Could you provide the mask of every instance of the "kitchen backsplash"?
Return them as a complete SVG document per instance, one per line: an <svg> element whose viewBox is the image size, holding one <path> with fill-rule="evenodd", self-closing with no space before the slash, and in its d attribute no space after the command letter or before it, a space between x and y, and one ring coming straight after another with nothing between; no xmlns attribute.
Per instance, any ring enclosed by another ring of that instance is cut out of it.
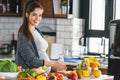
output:
<svg viewBox="0 0 120 80"><path fill-rule="evenodd" d="M15 39L17 39L17 33L18 29L21 24L22 21L21 18L17 17L0 17L0 44L6 43L10 43L10 42L12 39L12 33L14 32L15 35Z"/></svg>
<svg viewBox="0 0 120 80"><path fill-rule="evenodd" d="M83 36L84 34L85 20L83 19L74 18L72 19L57 19L56 22L57 25L56 26L57 37L56 35L57 39L56 37L56 43L59 43L64 45L64 49L68 49L74 51L79 51L80 50L79 39L79 38Z"/></svg>
<svg viewBox="0 0 120 80"><path fill-rule="evenodd" d="M0 17L0 45L4 43L10 43L10 42L12 38L12 35L13 31L15 35L15 39L17 39L17 34L18 30L22 23L22 18L18 17ZM55 20L51 18L49 19L43 19L41 22L41 24L39 24L40 29L43 25L44 28L44 26L48 26L54 31L56 31L55 24Z"/></svg>
<svg viewBox="0 0 120 80"><path fill-rule="evenodd" d="M65 45L63 46L68 49L74 49L73 46L80 46L78 45L79 41L79 39L83 34L84 36L84 23L85 23L84 19L75 19L77 18L73 19L75 18L71 19L57 18L43 18L43 19L39 25L38 27L44 31L46 30L45 29L47 30L45 31L48 31L47 29L52 29L50 30L56 32L56 43L60 43ZM18 30L22 23L22 18L18 17L0 17L0 45L2 45L4 43L10 43L10 42L12 38L12 34L14 31L16 41L17 39L17 34ZM50 27L48 28L46 28L46 27ZM45 27L44 29L43 27L44 27Z"/></svg>

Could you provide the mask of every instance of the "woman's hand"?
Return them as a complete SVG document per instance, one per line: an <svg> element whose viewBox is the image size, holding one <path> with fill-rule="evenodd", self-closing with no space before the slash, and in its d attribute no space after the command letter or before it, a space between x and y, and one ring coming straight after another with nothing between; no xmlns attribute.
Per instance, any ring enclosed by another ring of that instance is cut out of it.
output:
<svg viewBox="0 0 120 80"><path fill-rule="evenodd" d="M45 61L45 65L53 68L53 69L60 70L66 70L67 68L65 63L64 62L54 61Z"/></svg>
<svg viewBox="0 0 120 80"><path fill-rule="evenodd" d="M62 62L57 61L55 62L54 63L53 68L57 70L66 70L67 69L66 64Z"/></svg>

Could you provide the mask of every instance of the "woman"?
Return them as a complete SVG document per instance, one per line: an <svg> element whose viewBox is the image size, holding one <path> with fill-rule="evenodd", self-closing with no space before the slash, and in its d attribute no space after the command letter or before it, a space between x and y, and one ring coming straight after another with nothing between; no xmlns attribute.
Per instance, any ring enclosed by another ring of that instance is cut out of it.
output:
<svg viewBox="0 0 120 80"><path fill-rule="evenodd" d="M42 18L43 11L44 11L41 5L40 5L35 1L33 0L31 1L26 2L25 7L23 14L23 23L20 28L18 32L17 50L16 57L15 61L17 65L22 66L23 69L32 68L37 68L45 65L45 66L49 67L48 70L48 74L50 70L50 67L57 70L66 70L66 65L64 63L56 61L50 61L46 53L46 48L47 50L48 45L44 38L42 36L40 32L36 27L40 22Z"/></svg>

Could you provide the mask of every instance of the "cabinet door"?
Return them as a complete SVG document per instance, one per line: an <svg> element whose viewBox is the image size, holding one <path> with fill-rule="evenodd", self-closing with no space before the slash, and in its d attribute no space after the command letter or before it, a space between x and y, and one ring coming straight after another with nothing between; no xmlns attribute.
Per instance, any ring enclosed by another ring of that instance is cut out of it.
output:
<svg viewBox="0 0 120 80"><path fill-rule="evenodd" d="M23 12L26 1L29 1L27 0L21 0L21 15Z"/></svg>
<svg viewBox="0 0 120 80"><path fill-rule="evenodd" d="M35 0L37 1L43 6L44 10L43 17L53 17L53 13L52 0ZM29 1L27 0L22 0L22 1L21 5L22 3L21 10L23 13L24 6L26 1Z"/></svg>
<svg viewBox="0 0 120 80"><path fill-rule="evenodd" d="M20 17L20 9L19 9L20 8L20 0L0 0L0 16L11 17L12 16L12 17ZM16 7L18 7L16 12ZM17 6L16 5L17 5ZM18 6L19 6L19 7Z"/></svg>
<svg viewBox="0 0 120 80"><path fill-rule="evenodd" d="M52 4L53 6L53 0L36 0L43 6L44 10L43 17L53 17L53 9Z"/></svg>

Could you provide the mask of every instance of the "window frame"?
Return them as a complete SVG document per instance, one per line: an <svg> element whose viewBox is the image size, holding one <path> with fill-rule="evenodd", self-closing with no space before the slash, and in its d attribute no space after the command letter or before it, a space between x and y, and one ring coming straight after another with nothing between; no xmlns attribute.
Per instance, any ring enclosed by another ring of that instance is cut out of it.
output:
<svg viewBox="0 0 120 80"><path fill-rule="evenodd" d="M87 41L88 43L88 39L86 39L90 37L94 37L103 38L101 37L109 38L109 20L110 22L113 18L113 4L114 0L105 0L105 5L106 3L105 8L105 30L104 31L100 30L89 30L89 17L90 19L89 14L90 10L89 6L90 0L85 0L83 1L83 0L81 2L81 7L80 5L81 9L80 7L81 11L80 17L82 18L85 18L85 39L84 46L87 46L88 47L87 49L89 49L88 45L89 47L89 45L86 44ZM90 53L88 50L88 55L100 55L96 53ZM83 7L84 9L85 10L82 9Z"/></svg>

